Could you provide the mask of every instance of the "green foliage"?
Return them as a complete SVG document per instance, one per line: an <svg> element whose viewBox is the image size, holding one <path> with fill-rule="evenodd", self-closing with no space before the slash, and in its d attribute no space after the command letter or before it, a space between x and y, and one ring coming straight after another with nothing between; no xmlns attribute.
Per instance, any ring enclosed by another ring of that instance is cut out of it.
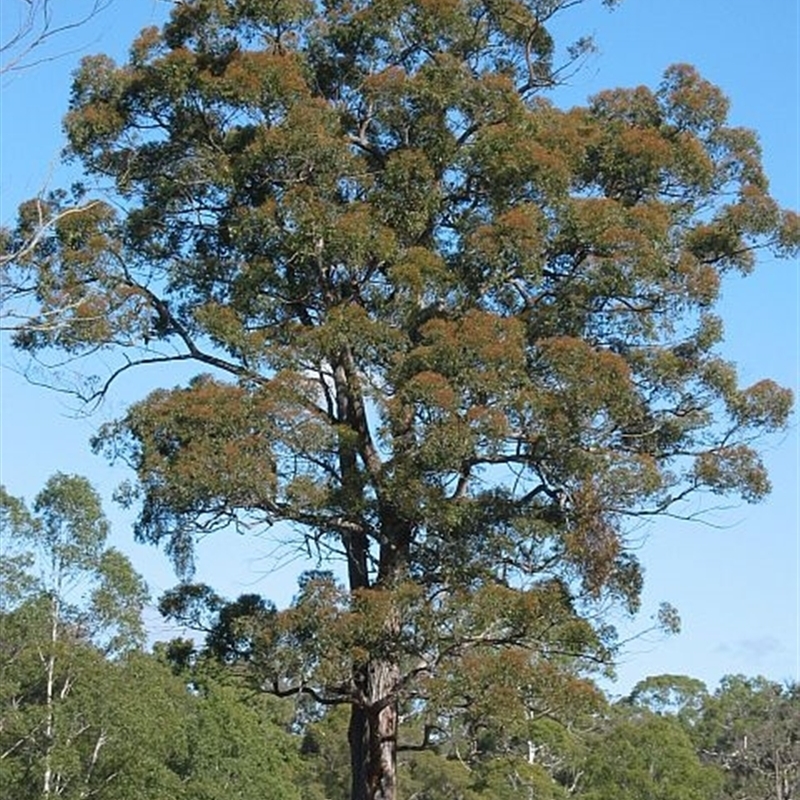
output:
<svg viewBox="0 0 800 800"><path fill-rule="evenodd" d="M786 800L794 796L800 777L800 705L796 685L781 686L762 677L726 676L712 695L701 681L684 676L660 675L640 681L622 705L623 718L638 723L654 719L651 712L656 712L663 723L681 727L700 760L717 775L717 789L706 796L737 800L753 797L767 797ZM703 788L700 780L695 788ZM687 748L684 741L681 752Z"/></svg>
<svg viewBox="0 0 800 800"><path fill-rule="evenodd" d="M121 553L105 546L109 528L96 492L84 478L59 474L50 479L29 508L0 488L0 539L4 552L0 589L0 799L7 800L48 797L79 798L94 797L118 800L208 800L300 797L291 784L299 763L290 737L280 729L270 708L243 704L241 697L226 687L206 681L201 692L187 692L186 676L175 676L167 663L140 651L144 630L141 614L147 595L144 583Z"/></svg>
<svg viewBox="0 0 800 800"><path fill-rule="evenodd" d="M639 800L646 797L655 800L706 800L716 795L722 784L722 773L702 764L688 735L674 718L645 714L612 722L608 730L593 743L585 763L579 796L591 800L605 800L612 797L622 800Z"/></svg>
<svg viewBox="0 0 800 800"><path fill-rule="evenodd" d="M568 795L567 789L561 784L559 770L564 769L564 727L554 724L560 744L549 748L549 759L546 753L548 736L536 740L540 743L534 764L529 762L527 757L510 756L498 750L485 749L481 754L470 751L470 742L464 742L420 750L400 749L398 771L405 796L426 800L497 800L531 796L548 800L564 800ZM349 794L346 781L349 756L346 747L347 718L341 709L333 709L320 720L307 726L303 739L302 748L310 773L316 775L316 783L304 790L310 792L317 786L322 796L336 800L345 800ZM580 766L576 757L573 764Z"/></svg>
<svg viewBox="0 0 800 800"><path fill-rule="evenodd" d="M174 676L166 663L138 651L111 662L86 642L68 641L61 644L57 679L59 687L69 686L57 706L55 743L49 755L59 796L67 798L98 797L113 800L197 800L300 798L294 785L301 768L294 740L279 727L274 710L252 703L230 688L207 681L199 692L189 693L184 678ZM43 769L45 701L35 633L36 609L22 608L1 619L3 635L3 664L0 681L0 799L11 800L42 797L41 778ZM38 624L47 628L47 608L39 609Z"/></svg>
<svg viewBox="0 0 800 800"><path fill-rule="evenodd" d="M533 730L540 731L544 716L573 720L596 710L602 702L598 690L580 674L592 667L590 652L603 659L606 646L591 626L575 614L563 586L541 584L525 593L494 585L475 592L456 591L432 610L416 583L399 584L392 593L362 589L353 597L326 572L304 575L299 592L289 609L277 611L256 595L245 595L227 604L205 585L185 584L164 594L158 606L167 617L206 633L204 653L243 670L253 687L280 695L298 694L322 704L351 702L353 666L378 658L398 664L400 682L413 686L414 694L403 707L407 721L463 740L470 752L477 752L489 738L495 751L515 752ZM409 724L409 732L399 740L401 748L425 736ZM387 633L384 621L391 612L399 628L399 635ZM537 653L531 653L524 642L537 642ZM448 620L450 629L442 630L442 620Z"/></svg>
<svg viewBox="0 0 800 800"><path fill-rule="evenodd" d="M255 707L231 688L214 684L203 687L202 697L194 701L195 708L187 726L187 756L184 795L187 799L218 800L237 798L244 800L300 800L300 794L294 783L299 764L294 742L268 718L264 708Z"/></svg>
<svg viewBox="0 0 800 800"><path fill-rule="evenodd" d="M707 688L702 681L682 675L651 676L636 684L626 701L635 707L645 708L659 715L670 714L677 716L685 725L690 727L694 725L708 700Z"/></svg>
<svg viewBox="0 0 800 800"><path fill-rule="evenodd" d="M309 721L303 730L300 751L306 767L304 778L303 793L313 800L346 800L350 795L349 787L350 757L348 746L348 712L344 706L332 706L321 718Z"/></svg>

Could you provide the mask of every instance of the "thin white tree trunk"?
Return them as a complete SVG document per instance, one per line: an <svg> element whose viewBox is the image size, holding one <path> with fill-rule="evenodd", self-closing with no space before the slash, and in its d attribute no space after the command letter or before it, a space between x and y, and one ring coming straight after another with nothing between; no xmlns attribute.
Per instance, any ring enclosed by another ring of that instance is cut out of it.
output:
<svg viewBox="0 0 800 800"><path fill-rule="evenodd" d="M51 601L51 615L50 650L47 661L46 696L46 720L45 733L46 747L44 760L45 764L43 783L43 795L48 798L52 792L52 753L54 741L54 700L56 648L58 637L59 598L55 593Z"/></svg>

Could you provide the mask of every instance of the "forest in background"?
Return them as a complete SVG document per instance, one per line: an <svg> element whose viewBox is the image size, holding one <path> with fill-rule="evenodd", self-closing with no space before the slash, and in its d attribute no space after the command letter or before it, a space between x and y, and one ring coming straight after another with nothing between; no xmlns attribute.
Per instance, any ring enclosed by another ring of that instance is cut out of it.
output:
<svg viewBox="0 0 800 800"><path fill-rule="evenodd" d="M346 708L327 708L301 696L281 700L264 695L250 661L254 642L235 624L264 602L252 594L228 603L216 597L217 613L183 617L204 637L160 642L145 651L142 612L148 597L144 583L122 555L107 546L108 525L95 492L84 478L59 474L51 478L30 509L7 493L0 495L3 537L0 565L0 799L9 800L47 797L139 800L348 800L350 782ZM400 748L398 770L405 797L411 800L567 800L791 800L797 796L800 773L800 689L757 677L730 675L714 689L689 676L663 675L644 678L627 697L612 701L592 682L563 687L563 707L520 718L499 711L492 726L453 718L450 729L438 730L424 749L410 743L422 733L412 728ZM501 707L517 689L495 676L492 699ZM326 578L318 574L304 577L305 586ZM161 599L167 614L174 596Z"/></svg>

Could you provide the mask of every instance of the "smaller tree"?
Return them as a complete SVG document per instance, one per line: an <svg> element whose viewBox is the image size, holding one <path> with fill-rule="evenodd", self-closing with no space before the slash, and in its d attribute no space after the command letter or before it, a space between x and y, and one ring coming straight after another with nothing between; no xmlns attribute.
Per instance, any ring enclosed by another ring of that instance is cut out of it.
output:
<svg viewBox="0 0 800 800"><path fill-rule="evenodd" d="M147 587L126 556L107 544L110 527L97 492L87 480L81 476L58 473L48 480L29 511L22 500L11 496L0 486L0 521L4 561L16 565L12 579L3 587L7 594L0 601L8 604L15 600L46 597L50 602L53 621L57 628L55 635L69 626L82 638L91 640L110 656L144 644L146 631L140 613L148 599Z"/></svg>
<svg viewBox="0 0 800 800"><path fill-rule="evenodd" d="M106 544L110 528L97 493L85 478L58 473L49 479L29 510L21 500L13 497L0 487L0 545L5 566L0 577L0 638L5 644L1 668L0 729L3 738L1 760L22 749L28 753L29 781L35 780L43 796L61 795L70 760L69 749L78 728L62 715L79 675L90 682L94 668L86 665L104 656L115 657L143 644L145 635L141 614L148 597L144 582L124 555ZM87 646L94 644L100 651L86 661Z"/></svg>
<svg viewBox="0 0 800 800"><path fill-rule="evenodd" d="M683 675L664 674L666 675L650 676L637 683L625 701L632 706L648 709L658 715L670 714L676 716L688 728L694 728L703 712L708 697L708 691L706 685L698 679Z"/></svg>

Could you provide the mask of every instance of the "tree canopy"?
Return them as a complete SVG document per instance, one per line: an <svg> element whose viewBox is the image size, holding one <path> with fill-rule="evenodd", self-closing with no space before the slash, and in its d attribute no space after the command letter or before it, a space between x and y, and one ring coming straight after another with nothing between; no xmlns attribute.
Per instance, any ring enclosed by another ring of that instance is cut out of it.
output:
<svg viewBox="0 0 800 800"><path fill-rule="evenodd" d="M456 726L475 748L485 731L510 726L509 743L526 741L525 726L542 717L568 717L594 702L586 671L609 663L616 639L600 612L612 602L637 610L643 575L625 540L631 518L680 512L686 497L702 491L759 501L770 489L754 440L786 426L792 394L766 378L746 387L716 349L724 333L714 308L725 275L751 271L758 248L793 254L800 240L797 218L770 198L755 134L728 124L726 96L686 64L668 68L659 86L608 90L569 110L554 102L562 70L592 46L585 38L566 48L551 37L549 24L572 0L380 0L376 2L195 0L177 5L164 28L143 30L121 66L104 56L86 58L76 76L66 124L70 155L112 198L88 197L83 185L22 206L4 266L13 285L33 293L39 309L15 331L16 346L37 355L104 353L120 358L112 376L85 384L86 399L101 399L122 372L152 363L195 362L202 373L184 386L156 390L98 433L95 448L129 463L137 476L124 497L140 504L136 535L165 546L188 579L197 535L287 522L320 559L343 558L345 586L324 572L307 575L291 608L278 611L262 600L241 604L227 615L230 652L265 691L349 706L352 798L395 799L397 748L433 745ZM186 583L171 600L178 615L214 592ZM397 734L401 715L415 741Z"/></svg>

